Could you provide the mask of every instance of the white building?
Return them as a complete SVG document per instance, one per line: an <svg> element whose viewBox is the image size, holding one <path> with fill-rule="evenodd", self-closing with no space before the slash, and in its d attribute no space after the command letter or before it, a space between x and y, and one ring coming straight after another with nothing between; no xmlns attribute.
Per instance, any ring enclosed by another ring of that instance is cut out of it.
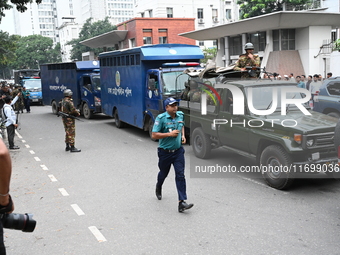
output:
<svg viewBox="0 0 340 255"><path fill-rule="evenodd" d="M203 29L215 26L232 22L238 19L238 7L235 0L227 0L223 1L219 0L212 0L208 1L204 0L180 1L158 0L135 0L135 17L147 17L170 18L195 18L195 26L197 30ZM197 42L202 48L216 46L216 41L202 41Z"/></svg>
<svg viewBox="0 0 340 255"><path fill-rule="evenodd" d="M336 35L336 29L340 27L340 12L335 13L320 11L291 11L287 12L277 12L247 19L231 23L202 30L198 30L182 34L183 36L197 40L210 40L214 39L218 40L218 51L216 59L217 66L226 66L235 62L244 51L243 47L248 41L254 44L256 53L261 57L261 66L266 67L267 71L274 72L279 72L281 75L293 73L296 75L322 74L324 78L327 72L333 72L333 75L340 76L339 65L332 62L333 55L337 55L339 52L332 52L332 41Z"/></svg>

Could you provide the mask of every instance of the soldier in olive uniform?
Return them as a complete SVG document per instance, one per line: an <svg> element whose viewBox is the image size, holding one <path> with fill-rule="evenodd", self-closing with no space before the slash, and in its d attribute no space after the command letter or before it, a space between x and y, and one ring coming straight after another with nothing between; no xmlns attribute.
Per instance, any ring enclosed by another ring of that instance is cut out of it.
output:
<svg viewBox="0 0 340 255"><path fill-rule="evenodd" d="M75 145L75 119L72 118L62 117L63 122L66 134L65 139L66 146L65 151L76 152L80 152L81 150L76 148L74 145ZM71 115L76 117L80 115L79 111L75 108L72 99L73 92L69 89L65 89L63 93L64 97L61 102L61 112Z"/></svg>
<svg viewBox="0 0 340 255"><path fill-rule="evenodd" d="M20 93L21 93L17 101L14 106L15 111L18 113L23 113L24 105L24 100L23 96L21 92L22 92L22 86L18 84L17 85L16 83L15 88L12 93L13 98Z"/></svg>
<svg viewBox="0 0 340 255"><path fill-rule="evenodd" d="M188 99L192 102L200 102L201 98L201 91L199 90L197 81L193 80L191 80L190 79L189 84L190 89L187 95Z"/></svg>
<svg viewBox="0 0 340 255"><path fill-rule="evenodd" d="M246 71L246 66L259 67L260 67L261 62L259 56L254 54L253 55L254 47L252 43L246 43L244 48L246 52L245 54L240 55L239 59L238 60L235 64L234 70L239 71ZM248 73L241 76L245 78L249 77Z"/></svg>

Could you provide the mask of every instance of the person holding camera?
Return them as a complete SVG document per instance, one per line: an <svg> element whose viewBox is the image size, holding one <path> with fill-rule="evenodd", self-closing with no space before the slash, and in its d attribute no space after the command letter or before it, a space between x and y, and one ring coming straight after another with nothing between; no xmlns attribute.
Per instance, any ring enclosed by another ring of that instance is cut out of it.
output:
<svg viewBox="0 0 340 255"><path fill-rule="evenodd" d="M12 168L11 160L9 152L4 143L0 138L0 214L9 214L13 212L14 210L14 204L9 193L10 187L10 183ZM2 221L0 221L0 255L6 255L6 251L4 243L3 234L3 228Z"/></svg>

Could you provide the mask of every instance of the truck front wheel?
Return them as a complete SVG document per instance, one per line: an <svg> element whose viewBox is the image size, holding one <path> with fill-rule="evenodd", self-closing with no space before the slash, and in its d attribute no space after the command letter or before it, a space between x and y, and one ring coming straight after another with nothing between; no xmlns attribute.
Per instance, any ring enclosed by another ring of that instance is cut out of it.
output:
<svg viewBox="0 0 340 255"><path fill-rule="evenodd" d="M124 127L126 125L124 125L125 123L121 122L123 121L120 121L117 109L114 114L115 124L118 129L119 127L119 129Z"/></svg>
<svg viewBox="0 0 340 255"><path fill-rule="evenodd" d="M204 159L209 157L211 153L211 143L210 139L203 131L201 127L196 127L198 128L195 128L192 134L192 145L194 153L196 157Z"/></svg>
<svg viewBox="0 0 340 255"><path fill-rule="evenodd" d="M91 119L93 116L93 111L91 111L87 103L84 103L83 106L82 110L83 114L83 116L87 119Z"/></svg>
<svg viewBox="0 0 340 255"><path fill-rule="evenodd" d="M52 111L54 115L55 113L55 116L58 112L58 106L55 100L54 102L53 100L52 105Z"/></svg>
<svg viewBox="0 0 340 255"><path fill-rule="evenodd" d="M285 150L281 146L277 145L270 145L264 149L261 155L260 161L262 169L261 168L262 175L268 185L279 190L286 189L293 183L294 179L294 173L290 169L292 162L291 158Z"/></svg>

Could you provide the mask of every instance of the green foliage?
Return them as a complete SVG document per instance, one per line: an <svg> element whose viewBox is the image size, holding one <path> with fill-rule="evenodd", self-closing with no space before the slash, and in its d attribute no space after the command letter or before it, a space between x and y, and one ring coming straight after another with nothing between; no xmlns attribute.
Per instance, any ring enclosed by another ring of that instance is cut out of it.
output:
<svg viewBox="0 0 340 255"><path fill-rule="evenodd" d="M213 60L216 56L217 52L217 48L216 47L208 48L204 47L206 48L203 49L204 59L200 61L203 63L208 63L206 62L210 59Z"/></svg>
<svg viewBox="0 0 340 255"><path fill-rule="evenodd" d="M334 42L333 50L336 51L334 50L340 51L340 39L338 39L335 41Z"/></svg>
<svg viewBox="0 0 340 255"><path fill-rule="evenodd" d="M17 58L13 66L15 70L16 69L32 69L39 68L39 64L44 63L53 63L61 61L60 50L60 44L57 44L54 48L53 43L53 39L39 35L31 35L29 36L23 37L18 41L18 45L15 53Z"/></svg>
<svg viewBox="0 0 340 255"><path fill-rule="evenodd" d="M80 42L85 40L105 33L110 32L117 29L116 26L112 25L109 21L108 17L104 18L106 19L100 21L94 22L92 24L92 18L90 18L86 21L81 30L79 34L79 38L71 40L71 41L66 44L71 45L72 45L71 55L71 59L75 59L80 60L82 59L82 53L90 51L94 52L95 56L99 56L99 53L103 52L103 49L94 49L81 44L80 43ZM112 47L111 49L107 49L109 50L113 50Z"/></svg>
<svg viewBox="0 0 340 255"><path fill-rule="evenodd" d="M311 5L314 5L313 4L311 0L284 0L280 1L276 0L253 0L249 1L245 0L238 0L237 2L240 6L240 19L244 19L274 12L282 11L283 9L283 4L285 3L290 6L296 9L297 10L301 10L314 7Z"/></svg>
<svg viewBox="0 0 340 255"><path fill-rule="evenodd" d="M27 9L26 5L35 1L31 0L11 0L10 2L14 5L19 12L25 12ZM7 10L11 9L12 7L8 2L8 0L0 0L0 23L3 16L4 18L5 16L4 11ZM41 0L35 0L36 3L39 4L43 1Z"/></svg>

